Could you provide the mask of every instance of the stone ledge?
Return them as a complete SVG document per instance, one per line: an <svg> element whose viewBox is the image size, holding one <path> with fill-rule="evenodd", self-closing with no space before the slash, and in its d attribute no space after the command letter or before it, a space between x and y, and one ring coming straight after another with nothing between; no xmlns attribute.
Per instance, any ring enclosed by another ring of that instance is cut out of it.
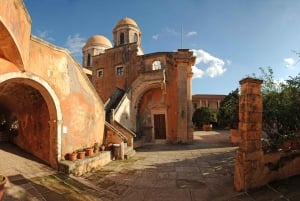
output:
<svg viewBox="0 0 300 201"><path fill-rule="evenodd" d="M67 174L72 174L76 176L79 176L85 173L97 168L102 167L111 161L111 152L109 151L105 151L96 154L92 156L86 157L83 159L78 159L74 161L64 160L66 161L59 161L58 168L58 170Z"/></svg>

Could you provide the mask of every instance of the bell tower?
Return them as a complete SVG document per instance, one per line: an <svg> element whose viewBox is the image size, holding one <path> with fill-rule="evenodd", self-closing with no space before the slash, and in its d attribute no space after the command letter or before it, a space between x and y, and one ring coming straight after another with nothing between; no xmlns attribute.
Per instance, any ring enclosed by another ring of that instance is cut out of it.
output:
<svg viewBox="0 0 300 201"><path fill-rule="evenodd" d="M134 20L130 18L126 17L119 21L113 30L113 37L114 47L116 47L127 44L133 43L137 43L137 44L140 50L141 48L141 32L138 26Z"/></svg>
<svg viewBox="0 0 300 201"><path fill-rule="evenodd" d="M82 65L85 67L92 67L92 60L93 56L105 53L105 50L113 47L110 41L105 36L101 35L94 35L88 39L86 43L82 49L83 58L82 61Z"/></svg>

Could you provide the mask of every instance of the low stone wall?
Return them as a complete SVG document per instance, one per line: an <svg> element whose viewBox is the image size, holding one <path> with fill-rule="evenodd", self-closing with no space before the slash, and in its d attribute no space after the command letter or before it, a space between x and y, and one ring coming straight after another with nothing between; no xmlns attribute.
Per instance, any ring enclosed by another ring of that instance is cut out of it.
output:
<svg viewBox="0 0 300 201"><path fill-rule="evenodd" d="M269 153L264 155L264 166L262 171L262 175L259 180L260 180L261 185L267 184L271 181L287 178L295 175L300 174L300 150L293 150L291 151L285 152L281 152Z"/></svg>
<svg viewBox="0 0 300 201"><path fill-rule="evenodd" d="M76 176L79 176L84 174L84 173L92 171L94 169L102 167L107 164L111 161L111 151L104 151L89 157L85 157L84 159L80 159L73 161L66 160L64 161L60 161L59 164L59 171L63 172L67 174L72 174Z"/></svg>

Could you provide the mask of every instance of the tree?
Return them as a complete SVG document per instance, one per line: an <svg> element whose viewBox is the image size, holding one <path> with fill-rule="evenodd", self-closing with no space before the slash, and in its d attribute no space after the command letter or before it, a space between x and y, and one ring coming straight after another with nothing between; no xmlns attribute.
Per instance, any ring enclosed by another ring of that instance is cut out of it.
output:
<svg viewBox="0 0 300 201"><path fill-rule="evenodd" d="M221 127L225 128L228 127L236 129L238 126L238 121L239 121L238 117L239 105L239 89L237 88L226 96L220 103L220 106L218 114L218 122L220 126Z"/></svg>
<svg viewBox="0 0 300 201"><path fill-rule="evenodd" d="M260 68L262 73L261 79L263 80L262 90L263 102L263 129L267 134L272 142L277 145L286 139L294 138L299 130L300 124L300 75L293 77L289 77L289 79L284 82L279 83L274 81L273 71L269 67L267 71L263 70L265 69Z"/></svg>
<svg viewBox="0 0 300 201"><path fill-rule="evenodd" d="M209 124L209 123L214 121L214 115L212 111L209 108L205 107L201 107L196 109L193 115L192 120L193 123L196 127L201 128L203 124Z"/></svg>

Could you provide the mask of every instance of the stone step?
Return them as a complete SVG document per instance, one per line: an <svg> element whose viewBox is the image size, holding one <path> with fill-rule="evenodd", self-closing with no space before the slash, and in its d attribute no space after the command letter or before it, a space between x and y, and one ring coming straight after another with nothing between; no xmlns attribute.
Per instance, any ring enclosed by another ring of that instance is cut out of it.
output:
<svg viewBox="0 0 300 201"><path fill-rule="evenodd" d="M124 151L124 158L125 160L130 158L134 156L136 152L133 148L132 146L128 146L130 147L126 147Z"/></svg>

